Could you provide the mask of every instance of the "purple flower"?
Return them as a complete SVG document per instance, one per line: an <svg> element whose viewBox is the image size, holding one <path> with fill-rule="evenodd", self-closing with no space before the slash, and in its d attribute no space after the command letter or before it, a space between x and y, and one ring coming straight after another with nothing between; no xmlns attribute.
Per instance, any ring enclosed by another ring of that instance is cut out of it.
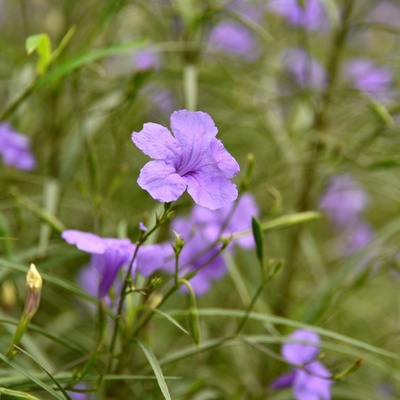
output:
<svg viewBox="0 0 400 400"><path fill-rule="evenodd" d="M28 137L17 132L6 122L2 122L0 125L0 154L3 159L3 163L21 170L33 170L36 166L36 162L34 157L30 150L30 140Z"/></svg>
<svg viewBox="0 0 400 400"><path fill-rule="evenodd" d="M283 357L286 361L292 364L296 364L300 365L305 364L315 359L318 355L320 350L319 349L320 339L318 334L312 331L304 330L297 330L289 336L289 341L283 344L281 352Z"/></svg>
<svg viewBox="0 0 400 400"><path fill-rule="evenodd" d="M244 193L237 201L237 205L232 205L213 211L200 206L195 206L192 211L193 220L202 232L204 237L208 237L211 242L217 240L220 235L227 236L239 232L251 229L251 223L252 217L259 217L259 209L253 196L249 193ZM253 249L255 244L253 236L250 234L234 240L234 243L245 249Z"/></svg>
<svg viewBox="0 0 400 400"><path fill-rule="evenodd" d="M238 201L237 205L230 205L218 210L212 211L200 206L195 206L188 218L175 218L172 224L171 228L181 236L184 240L185 244L180 255L180 260L181 275L184 275L192 271L197 273L190 281L197 295L203 295L208 292L211 286L212 282L220 279L225 275L227 270L225 262L221 254L218 254L221 244L217 244L218 238L222 235L229 235L233 233L251 229L251 216L258 216L259 211L254 199L251 194L245 194ZM254 240L251 234L235 240L236 244L246 249L254 247ZM173 268L170 262L169 272L173 272ZM228 251L233 251L232 245Z"/></svg>
<svg viewBox="0 0 400 400"><path fill-rule="evenodd" d="M74 230L67 230L62 233L62 237L67 243L76 245L77 248L92 255L90 265L98 271L100 277L97 291L97 295L101 298L107 295L116 278L118 272L121 267L128 265L133 256L134 248L129 239L124 239L102 238L91 233Z"/></svg>
<svg viewBox="0 0 400 400"><path fill-rule="evenodd" d="M270 386L271 389L279 389L291 386L296 400L331 400L330 388L333 382L330 380L331 374L321 362L315 360L319 353L319 346L320 340L319 335L314 332L306 330L298 330L289 336L290 340L282 346L282 354L285 360L292 364L299 365L298 369L294 366L294 370L277 378Z"/></svg>
<svg viewBox="0 0 400 400"><path fill-rule="evenodd" d="M95 400L96 398L93 393L89 392L67 391L72 400ZM73 388L80 390L85 390L89 389L87 384L82 382L83 383L79 383Z"/></svg>
<svg viewBox="0 0 400 400"><path fill-rule="evenodd" d="M251 31L247 28L235 21L222 21L215 26L211 32L209 38L209 43L222 50L243 57L248 60L253 60L258 57L257 42Z"/></svg>
<svg viewBox="0 0 400 400"><path fill-rule="evenodd" d="M218 131L213 121L209 115L203 112L193 112L185 110L175 111L171 116L171 127L174 137L165 126L153 123L145 123L141 132L132 132L132 139L138 148L154 159L143 167L137 182L143 189L147 190L154 199L163 202L169 202L177 200L187 188L188 192L197 204L212 209L218 209L234 201L237 197L237 188L230 180L239 172L239 167L236 161L225 149L222 143L215 137Z"/></svg>
<svg viewBox="0 0 400 400"><path fill-rule="evenodd" d="M162 64L162 60L159 53L147 48L143 48L145 49L140 49L133 54L132 59L133 64L135 69L141 71L147 71L152 69L159 70Z"/></svg>
<svg viewBox="0 0 400 400"><path fill-rule="evenodd" d="M397 28L398 26L398 22L400 19L400 8L393 3L386 1L381 1L374 4L374 8L367 18L368 22L377 23L388 25Z"/></svg>
<svg viewBox="0 0 400 400"><path fill-rule="evenodd" d="M393 85L393 76L391 72L387 67L375 65L372 61L365 59L357 59L348 62L345 68L345 74L355 88L363 92L372 99L379 102L386 102L392 100L394 96Z"/></svg>
<svg viewBox="0 0 400 400"><path fill-rule="evenodd" d="M326 72L322 65L314 59L305 50L294 48L286 50L283 55L283 62L287 71L301 87L307 87L315 89L319 89L326 85Z"/></svg>
<svg viewBox="0 0 400 400"><path fill-rule="evenodd" d="M321 0L304 0L304 6L302 6L300 1L296 0L272 0L269 5L269 9L273 12L280 15L286 19L289 24L309 29L310 30L325 30L329 27L329 22L323 5Z"/></svg>
<svg viewBox="0 0 400 400"><path fill-rule="evenodd" d="M210 289L212 282L220 279L225 275L227 270L225 262L221 254L217 254L222 244L213 243L212 239L205 235L205 232L196 226L196 222L192 215L187 218L175 218L171 227L176 232L184 239L185 243L181 252L179 260L180 268L180 275L183 276L190 272L197 272L195 276L189 280L197 296L202 296L207 293ZM169 272L173 272L173 266L170 262Z"/></svg>
<svg viewBox="0 0 400 400"><path fill-rule="evenodd" d="M336 175L330 179L328 187L322 195L319 202L319 208L325 212L332 223L334 224L337 229L343 229L353 225L358 220L361 213L365 208L367 203L367 194L356 180L350 174Z"/></svg>
<svg viewBox="0 0 400 400"><path fill-rule="evenodd" d="M368 246L373 239L374 235L373 231L370 225L364 221L360 220L355 223L346 230L345 234L340 247L341 253L345 256L349 256L357 253L362 250L367 246Z"/></svg>

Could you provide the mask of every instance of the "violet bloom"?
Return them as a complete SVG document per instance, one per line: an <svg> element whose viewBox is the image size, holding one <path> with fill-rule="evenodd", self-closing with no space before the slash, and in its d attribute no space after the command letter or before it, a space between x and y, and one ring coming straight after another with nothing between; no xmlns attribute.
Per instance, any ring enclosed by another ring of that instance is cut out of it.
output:
<svg viewBox="0 0 400 400"><path fill-rule="evenodd" d="M101 298L105 297L116 279L117 274L121 267L128 265L133 256L134 248L129 239L124 239L102 238L91 233L74 230L67 230L62 233L62 237L67 243L76 245L77 248L92 255L90 265L97 270L100 276L99 283L97 291L97 295Z"/></svg>
<svg viewBox="0 0 400 400"><path fill-rule="evenodd" d="M286 342L282 347L282 355L287 362L299 366L294 368L292 371L277 378L270 386L271 389L279 389L291 386L293 389L295 400L331 400L330 388L333 382L330 380L331 374L321 362L315 360L319 353L319 346L320 340L319 335L311 331L305 330L298 330L289 336L290 341Z"/></svg>
<svg viewBox="0 0 400 400"><path fill-rule="evenodd" d="M387 102L393 99L394 95L393 86L393 81L394 81L392 73L387 67L382 66L378 66L372 61L365 59L357 59L348 62L345 68L345 74L355 88L363 92L372 99L379 102Z"/></svg>
<svg viewBox="0 0 400 400"><path fill-rule="evenodd" d="M248 60L253 60L258 57L257 43L256 39L250 30L236 21L222 21L215 26L211 32L209 38L209 43L219 49L226 52L241 56Z"/></svg>
<svg viewBox="0 0 400 400"><path fill-rule="evenodd" d="M367 194L358 182L349 174L343 174L331 178L328 187L322 195L319 202L319 208L326 213L330 221L334 224L337 229L344 229L352 225L358 220L360 215L367 205Z"/></svg>
<svg viewBox="0 0 400 400"><path fill-rule="evenodd" d="M22 170L33 170L36 166L36 161L30 149L30 140L28 137L17 132L6 122L2 122L0 125L0 155L2 156L4 164Z"/></svg>
<svg viewBox="0 0 400 400"><path fill-rule="evenodd" d="M235 232L239 232L251 229L252 216L258 216L259 212L257 204L251 194L244 194L238 201L237 205L231 205L215 211L210 210L200 206L195 206L188 218L175 218L172 224L171 228L183 238L185 242L180 257L181 276L193 271L197 273L190 281L196 294L200 296L208 292L213 282L218 280L225 276L227 269L226 264L221 254L218 254L222 244L217 244L217 239L222 235L226 236ZM239 246L245 249L249 249L254 247L254 240L251 234L233 241ZM173 272L173 268L170 262L169 272ZM229 246L228 251L233 252L233 247Z"/></svg>
<svg viewBox="0 0 400 400"><path fill-rule="evenodd" d="M239 167L236 161L226 150L221 142L215 138L218 131L213 121L209 115L203 112L193 112L184 110L174 112L171 116L171 129L175 136L172 136L169 130L161 125L153 123L145 123L141 132L132 132L132 139L138 148L154 159L146 164L142 169L138 181L139 186L148 191L153 198L162 202L171 202L176 200L187 190L196 203L211 209L218 209L234 201L238 195L236 187L230 180L238 173Z"/></svg>
<svg viewBox="0 0 400 400"><path fill-rule="evenodd" d="M227 270L225 262L221 254L217 254L222 244L217 245L212 242L196 224L196 222L191 215L189 218L175 218L171 226L174 231L178 233L185 242L179 258L180 272L180 276L183 276L190 272L196 272L196 275L189 280L197 296L202 296L210 290L212 282L219 280L226 274ZM172 261L168 272L172 273L174 269Z"/></svg>
<svg viewBox="0 0 400 400"><path fill-rule="evenodd" d="M286 70L299 86L315 89L320 89L326 85L326 72L320 63L304 50L295 48L291 48L286 50L283 55L283 63Z"/></svg>
<svg viewBox="0 0 400 400"><path fill-rule="evenodd" d="M345 233L343 240L340 246L341 253L345 256L349 256L357 253L362 250L372 242L374 235L373 231L370 225L364 221L360 220L348 228Z"/></svg>
<svg viewBox="0 0 400 400"><path fill-rule="evenodd" d="M329 21L321 0L303 0L304 6L302 6L300 1L296 0L272 0L269 5L269 8L272 12L282 16L290 25L306 28L310 30L326 30L329 26Z"/></svg>
<svg viewBox="0 0 400 400"><path fill-rule="evenodd" d="M259 209L253 196L249 193L245 193L237 200L237 204L229 206L213 211L200 206L195 206L192 211L193 220L203 233L203 236L209 238L210 241L216 241L220 235L226 236L251 229L252 217L259 217ZM252 249L255 245L253 236L250 234L235 239L234 243L245 249Z"/></svg>
<svg viewBox="0 0 400 400"><path fill-rule="evenodd" d="M155 70L159 70L162 64L162 60L159 53L147 48L143 48L138 50L133 54L132 59L133 64L135 69L142 71L147 71L152 69Z"/></svg>

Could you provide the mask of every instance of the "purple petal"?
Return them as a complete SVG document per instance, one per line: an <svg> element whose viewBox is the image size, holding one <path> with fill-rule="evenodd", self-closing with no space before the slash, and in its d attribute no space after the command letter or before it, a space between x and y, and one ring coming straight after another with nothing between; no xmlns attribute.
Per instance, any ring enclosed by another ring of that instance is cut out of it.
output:
<svg viewBox="0 0 400 400"><path fill-rule="evenodd" d="M79 249L86 252L93 254L100 254L104 253L105 249L105 245L102 238L94 234L87 232L83 232L76 230L64 230L61 236L67 243L75 245Z"/></svg>
<svg viewBox="0 0 400 400"><path fill-rule="evenodd" d="M224 51L242 56L249 60L255 59L260 54L256 50L256 41L251 31L242 25L231 21L222 21L215 26L210 35L209 41Z"/></svg>
<svg viewBox="0 0 400 400"><path fill-rule="evenodd" d="M36 161L30 150L30 140L28 137L17 132L8 123L4 122L0 124L0 155L2 155L4 164L22 170L33 170L36 165Z"/></svg>
<svg viewBox="0 0 400 400"><path fill-rule="evenodd" d="M148 163L142 168L138 179L138 183L140 187L148 191L151 196L158 201L163 202L169 202L177 200L182 195L186 188L186 183L184 178L177 174L175 168L167 164L161 160L155 160Z"/></svg>
<svg viewBox="0 0 400 400"><path fill-rule="evenodd" d="M354 224L358 219L360 214L366 207L368 199L366 193L359 183L349 174L343 174L331 178L328 187L322 195L319 202L319 208L327 213L329 220L339 229L344 229Z"/></svg>
<svg viewBox="0 0 400 400"><path fill-rule="evenodd" d="M308 363L317 357L319 353L319 347L320 339L318 334L314 332L306 330L297 330L288 337L289 341L284 344L281 351L284 358L290 363L299 365L303 364Z"/></svg>
<svg viewBox="0 0 400 400"><path fill-rule="evenodd" d="M293 384L293 389L296 399L307 400L331 400L331 386L333 382L330 380L331 374L321 362L316 361L309 364L302 370L296 370L296 375Z"/></svg>
<svg viewBox="0 0 400 400"><path fill-rule="evenodd" d="M98 270L92 267L92 265L88 265L81 270L78 275L78 280L82 288L89 294L95 297L98 295L98 290L100 282L100 275Z"/></svg>
<svg viewBox="0 0 400 400"><path fill-rule="evenodd" d="M228 178L232 178L240 171L240 167L236 161L225 148L220 140L215 139L211 141L210 147L213 158L217 164L217 166L224 175Z"/></svg>
<svg viewBox="0 0 400 400"><path fill-rule="evenodd" d="M299 85L303 87L308 87L316 89L323 87L326 83L326 72L320 63L315 60L312 56L302 49L292 48L284 51L283 59L286 69Z"/></svg>
<svg viewBox="0 0 400 400"><path fill-rule="evenodd" d="M341 253L345 256L349 256L358 252L362 250L372 242L374 235L374 233L370 225L363 220L358 221L346 231L343 240L340 247Z"/></svg>
<svg viewBox="0 0 400 400"><path fill-rule="evenodd" d="M270 10L280 15L286 19L288 23L294 26L299 26L313 30L321 29L324 30L330 25L323 6L321 0L305 0L304 7L296 0L272 0L269 6Z"/></svg>
<svg viewBox="0 0 400 400"><path fill-rule="evenodd" d="M147 245L141 246L138 252L137 261L137 267L141 274L146 277L152 275L155 271L159 270L164 269L167 264L171 260L175 260L172 246L168 243L161 243L163 244Z"/></svg>
<svg viewBox="0 0 400 400"><path fill-rule="evenodd" d="M171 128L181 149L181 153L179 163L176 167L180 169L188 171L192 170L192 166L196 166L203 158L206 153L212 139L216 136L218 131L213 121L209 115L203 112L193 112L185 110L181 110L179 111L175 111L171 116Z"/></svg>
<svg viewBox="0 0 400 400"><path fill-rule="evenodd" d="M269 388L272 389L283 389L292 386L296 375L296 371L292 371L278 377L270 384Z"/></svg>
<svg viewBox="0 0 400 400"><path fill-rule="evenodd" d="M373 62L367 59L357 59L348 62L345 71L346 76L351 82L354 87L364 92L377 101L390 101L394 94L392 89L393 85L393 76L391 72L388 68L375 65Z"/></svg>
<svg viewBox="0 0 400 400"><path fill-rule="evenodd" d="M152 50L146 48L144 49L140 49L136 51L133 55L132 59L135 69L142 71L146 71L152 69L159 70L162 64L162 60L160 54Z"/></svg>
<svg viewBox="0 0 400 400"><path fill-rule="evenodd" d="M136 146L146 154L155 159L172 159L176 157L176 151L177 145L176 141L169 130L163 126L155 123L145 123L141 132L132 132L132 140Z"/></svg>
<svg viewBox="0 0 400 400"><path fill-rule="evenodd" d="M185 177L187 181L188 192L197 204L213 210L223 207L236 200L238 193L236 186L223 176L211 176L201 171L198 171Z"/></svg>

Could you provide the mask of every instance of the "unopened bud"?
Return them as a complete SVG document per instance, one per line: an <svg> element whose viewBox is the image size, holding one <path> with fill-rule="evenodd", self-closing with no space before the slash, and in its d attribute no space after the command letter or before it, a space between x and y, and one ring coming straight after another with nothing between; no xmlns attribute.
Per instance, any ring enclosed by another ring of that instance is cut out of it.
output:
<svg viewBox="0 0 400 400"><path fill-rule="evenodd" d="M173 231L175 238L175 242L173 246L174 251L176 255L178 255L180 254L183 247L185 243L184 239L181 238L180 234L176 233L178 232Z"/></svg>
<svg viewBox="0 0 400 400"><path fill-rule="evenodd" d="M32 263L27 274L27 286L28 290L27 297L25 305L24 313L26 313L31 318L35 314L39 307L41 295L42 286L43 282L42 278L37 270L36 266Z"/></svg>
<svg viewBox="0 0 400 400"><path fill-rule="evenodd" d="M35 314L39 307L41 295L42 286L43 282L42 278L37 270L35 265L31 264L26 277L27 287L27 296L24 310L21 316L10 347L6 355L8 359L12 359L16 354L15 348L14 346L18 345L29 324L31 319Z"/></svg>

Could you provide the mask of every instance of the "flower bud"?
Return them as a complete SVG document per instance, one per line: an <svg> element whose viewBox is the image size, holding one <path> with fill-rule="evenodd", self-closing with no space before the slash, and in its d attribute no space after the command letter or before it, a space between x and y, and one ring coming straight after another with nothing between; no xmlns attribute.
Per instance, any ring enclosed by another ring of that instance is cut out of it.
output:
<svg viewBox="0 0 400 400"><path fill-rule="evenodd" d="M32 263L29 270L27 274L27 286L28 290L27 297L25 305L24 313L26 313L31 319L39 307L41 295L42 286L43 282L42 278L37 270L36 266Z"/></svg>

